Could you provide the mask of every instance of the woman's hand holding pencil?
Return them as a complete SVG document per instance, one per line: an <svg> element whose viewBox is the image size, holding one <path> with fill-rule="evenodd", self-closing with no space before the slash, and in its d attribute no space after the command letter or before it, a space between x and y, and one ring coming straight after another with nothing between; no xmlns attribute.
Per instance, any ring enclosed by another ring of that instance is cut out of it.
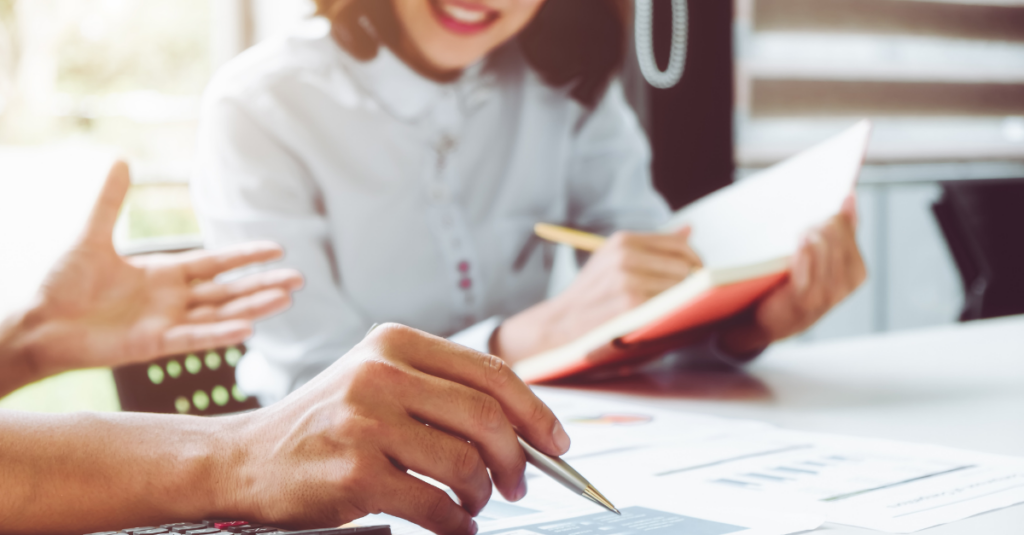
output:
<svg viewBox="0 0 1024 535"><path fill-rule="evenodd" d="M539 236L594 253L581 270L574 283L561 294L506 320L492 339L492 352L510 363L571 341L603 322L633 308L681 281L702 266L701 260L688 244L689 227L673 233L616 232L607 238L554 225L540 224L535 227Z"/></svg>

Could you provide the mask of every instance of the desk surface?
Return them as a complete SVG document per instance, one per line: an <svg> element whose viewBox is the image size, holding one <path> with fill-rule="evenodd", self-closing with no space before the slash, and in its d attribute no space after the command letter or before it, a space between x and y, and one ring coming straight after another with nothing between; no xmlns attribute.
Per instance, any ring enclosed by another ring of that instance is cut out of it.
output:
<svg viewBox="0 0 1024 535"><path fill-rule="evenodd" d="M1024 315L936 328L808 344L779 344L749 367L749 377L708 372L635 377L611 380L584 388L599 390L613 396L638 399L664 408L767 421L786 428L928 443L1007 455L1024 455ZM1024 504L926 530L929 535L1024 534ZM821 532L846 535L878 533L870 530L827 524Z"/></svg>

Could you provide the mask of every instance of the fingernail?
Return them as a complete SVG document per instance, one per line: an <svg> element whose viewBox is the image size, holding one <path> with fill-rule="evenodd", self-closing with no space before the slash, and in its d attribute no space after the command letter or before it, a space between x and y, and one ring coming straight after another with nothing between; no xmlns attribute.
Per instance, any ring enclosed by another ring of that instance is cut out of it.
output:
<svg viewBox="0 0 1024 535"><path fill-rule="evenodd" d="M470 522L469 531L470 535L476 535L479 529L478 525L475 520L471 520Z"/></svg>
<svg viewBox="0 0 1024 535"><path fill-rule="evenodd" d="M850 195L844 203L843 207L843 211L846 215L849 221L853 227L857 227L857 215L856 198L854 195Z"/></svg>
<svg viewBox="0 0 1024 535"><path fill-rule="evenodd" d="M517 488L514 499L511 501L518 501L525 497L527 490L526 476L524 474L521 479Z"/></svg>
<svg viewBox="0 0 1024 535"><path fill-rule="evenodd" d="M855 195L851 194L846 197L843 202L841 207L841 211L852 213L856 208L856 199Z"/></svg>
<svg viewBox="0 0 1024 535"><path fill-rule="evenodd" d="M559 454L563 454L568 451L570 444L570 439L564 429L560 422L556 420L552 433L553 439L556 446L558 448Z"/></svg>

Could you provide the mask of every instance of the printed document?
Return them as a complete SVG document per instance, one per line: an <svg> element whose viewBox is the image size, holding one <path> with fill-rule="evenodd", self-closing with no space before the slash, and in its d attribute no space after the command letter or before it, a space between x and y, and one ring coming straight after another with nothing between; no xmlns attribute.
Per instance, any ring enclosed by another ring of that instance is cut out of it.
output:
<svg viewBox="0 0 1024 535"><path fill-rule="evenodd" d="M812 530L821 525L821 519L808 516L780 515L761 517L747 513L703 511L696 513L686 513L667 508L631 506L621 509L621 517L607 511L597 512L570 510L519 517L481 526L480 535L611 535L632 534L657 535L784 535Z"/></svg>
<svg viewBox="0 0 1024 535"><path fill-rule="evenodd" d="M827 521L892 532L908 533L1024 502L1024 459L920 444L785 430L763 423L652 410L642 406L539 388L537 392L552 407L575 442L564 458L613 502L644 504L663 495L676 495L681 503L742 504L747 507L823 515ZM528 479L535 509L559 490L538 477ZM577 451L577 437L588 444ZM567 499L577 498L566 491Z"/></svg>
<svg viewBox="0 0 1024 535"><path fill-rule="evenodd" d="M624 513L621 518L582 498L529 465L526 472L528 494L515 504L504 501L496 491L477 519L481 535L654 535L685 533L697 535L782 535L814 529L825 521L897 533L909 533L1024 502L1024 458L986 454L936 446L781 429L763 422L682 413L617 401L605 396L536 387L535 392L554 410L572 439L572 449L563 457ZM365 518L360 524L391 524L394 535L426 534L422 528L385 514Z"/></svg>

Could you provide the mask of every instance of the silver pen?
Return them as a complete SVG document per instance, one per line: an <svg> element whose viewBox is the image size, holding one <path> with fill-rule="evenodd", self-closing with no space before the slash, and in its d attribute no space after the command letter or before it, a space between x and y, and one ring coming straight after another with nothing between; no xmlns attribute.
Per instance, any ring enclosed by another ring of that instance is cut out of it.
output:
<svg viewBox="0 0 1024 535"><path fill-rule="evenodd" d="M621 515L619 510L581 475L567 463L559 458L550 456L541 452L525 441L521 436L517 438L525 453L528 462L559 483L569 489L617 514Z"/></svg>
<svg viewBox="0 0 1024 535"><path fill-rule="evenodd" d="M519 443L523 449L528 462L553 479L570 490L592 501L621 516L621 512L580 474L564 461L557 457L553 457L541 452L528 443L521 437L517 436ZM365 334L368 335L379 325L375 322Z"/></svg>

